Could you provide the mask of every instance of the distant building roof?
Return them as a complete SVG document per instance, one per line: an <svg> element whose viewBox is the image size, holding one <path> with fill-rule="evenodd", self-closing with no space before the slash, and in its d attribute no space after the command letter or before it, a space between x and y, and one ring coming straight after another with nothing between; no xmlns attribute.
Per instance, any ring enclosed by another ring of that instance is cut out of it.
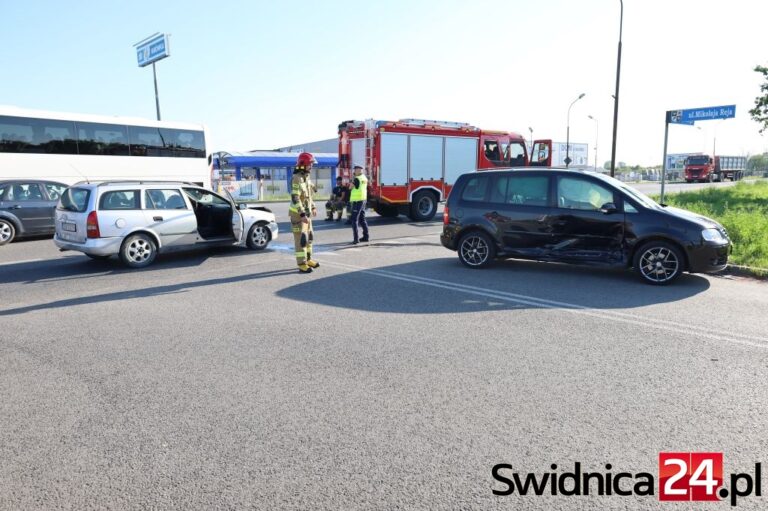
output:
<svg viewBox="0 0 768 511"><path fill-rule="evenodd" d="M302 152L304 151L313 153L336 153L338 150L338 139L336 138L335 138L299 144L278 148L277 151L284 152Z"/></svg>
<svg viewBox="0 0 768 511"><path fill-rule="evenodd" d="M270 151L228 152L223 151L214 154L214 158L224 159L227 163L240 167L286 167L295 165L299 152ZM318 162L318 166L328 166L335 167L338 163L338 155L335 153L323 153L315 152L313 154Z"/></svg>

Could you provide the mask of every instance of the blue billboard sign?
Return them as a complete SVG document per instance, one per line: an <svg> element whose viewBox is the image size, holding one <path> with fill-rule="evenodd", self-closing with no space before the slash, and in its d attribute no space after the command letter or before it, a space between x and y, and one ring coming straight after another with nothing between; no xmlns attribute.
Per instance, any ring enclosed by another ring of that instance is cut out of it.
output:
<svg viewBox="0 0 768 511"><path fill-rule="evenodd" d="M736 105L727 105L725 106L719 106L690 109L667 111L667 122L671 123L692 125L697 121L721 119L731 118L735 117L735 113Z"/></svg>
<svg viewBox="0 0 768 511"><path fill-rule="evenodd" d="M157 34L136 45L137 59L139 67L143 67L147 65L169 56L170 54L168 40L168 36L165 34Z"/></svg>

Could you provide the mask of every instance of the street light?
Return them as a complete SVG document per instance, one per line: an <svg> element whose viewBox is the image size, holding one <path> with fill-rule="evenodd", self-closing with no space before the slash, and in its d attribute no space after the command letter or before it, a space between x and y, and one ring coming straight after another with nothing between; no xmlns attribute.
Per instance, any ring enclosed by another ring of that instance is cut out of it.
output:
<svg viewBox="0 0 768 511"><path fill-rule="evenodd" d="M574 104L585 96L585 93L581 93L570 105L568 109L567 120L567 131L566 154L566 159L565 157L566 168L568 168L571 160L569 154L569 142L570 120L570 113L571 109Z"/></svg>
<svg viewBox="0 0 768 511"><path fill-rule="evenodd" d="M725 119L721 120L715 124L714 128L713 139L713 156L712 154L713 160L716 155L716 146L717 130L721 124Z"/></svg>
<svg viewBox="0 0 768 511"><path fill-rule="evenodd" d="M533 131L532 127L528 127L530 134L530 150L532 153L533 149Z"/></svg>
<svg viewBox="0 0 768 511"><path fill-rule="evenodd" d="M617 67L616 72L616 85L614 97L614 107L613 130L611 162L611 170L610 175L614 178L615 170L616 150L617 128L619 97L620 73L621 62L622 42L623 8L623 0L620 0L621 4L620 21L620 27L618 47Z"/></svg>
<svg viewBox="0 0 768 511"><path fill-rule="evenodd" d="M598 146L599 124L597 119L591 115L587 116L595 122L595 128L596 132L595 137L595 148L594 146L595 152L595 171L597 172L598 154L597 150Z"/></svg>

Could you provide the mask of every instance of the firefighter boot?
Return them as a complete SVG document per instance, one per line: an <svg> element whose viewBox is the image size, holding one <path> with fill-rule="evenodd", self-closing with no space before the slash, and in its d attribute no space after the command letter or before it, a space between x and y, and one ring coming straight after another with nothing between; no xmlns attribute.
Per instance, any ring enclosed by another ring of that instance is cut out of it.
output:
<svg viewBox="0 0 768 511"><path fill-rule="evenodd" d="M310 273L313 271L311 267L307 264L301 264L303 265L299 265L298 268L300 273Z"/></svg>
<svg viewBox="0 0 768 511"><path fill-rule="evenodd" d="M320 266L319 262L316 261L312 259L312 257L310 253L309 254L308 252L307 257L306 265L312 269L319 268Z"/></svg>

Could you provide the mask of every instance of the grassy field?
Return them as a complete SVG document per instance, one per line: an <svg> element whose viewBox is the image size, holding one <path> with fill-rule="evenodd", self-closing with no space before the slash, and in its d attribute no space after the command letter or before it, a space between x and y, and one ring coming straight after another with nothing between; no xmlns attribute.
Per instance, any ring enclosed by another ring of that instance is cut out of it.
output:
<svg viewBox="0 0 768 511"><path fill-rule="evenodd" d="M730 188L709 188L701 190L667 195L664 203L699 213L717 220L725 227L734 244L734 250L729 262L738 265L744 265L756 268L768 269L768 182L761 181L752 183L741 182Z"/></svg>

